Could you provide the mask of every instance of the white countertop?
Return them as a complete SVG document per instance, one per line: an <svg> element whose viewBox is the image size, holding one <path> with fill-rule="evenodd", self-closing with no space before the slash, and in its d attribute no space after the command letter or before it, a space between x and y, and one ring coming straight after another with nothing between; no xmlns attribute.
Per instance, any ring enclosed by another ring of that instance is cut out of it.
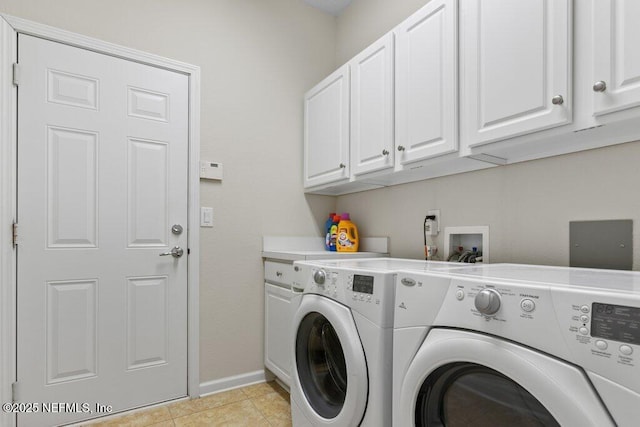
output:
<svg viewBox="0 0 640 427"><path fill-rule="evenodd" d="M324 238L320 237L300 237L278 236L263 236L263 250L262 254L263 258L290 261L318 259L352 259L388 256L388 238L384 237L362 238L360 244L361 252L340 252L328 251L324 249Z"/></svg>

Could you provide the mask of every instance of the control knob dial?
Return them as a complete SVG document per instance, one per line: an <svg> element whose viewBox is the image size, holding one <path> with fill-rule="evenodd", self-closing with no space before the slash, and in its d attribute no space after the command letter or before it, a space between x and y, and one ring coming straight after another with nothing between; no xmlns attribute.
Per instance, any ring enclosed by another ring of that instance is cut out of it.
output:
<svg viewBox="0 0 640 427"><path fill-rule="evenodd" d="M481 313L487 315L493 315L499 310L501 302L501 297L499 292L493 289L485 288L479 292L476 296L474 301L476 309Z"/></svg>
<svg viewBox="0 0 640 427"><path fill-rule="evenodd" d="M326 274L324 270L320 269L321 270L316 270L313 275L313 279L316 284L320 285L324 285L326 278Z"/></svg>

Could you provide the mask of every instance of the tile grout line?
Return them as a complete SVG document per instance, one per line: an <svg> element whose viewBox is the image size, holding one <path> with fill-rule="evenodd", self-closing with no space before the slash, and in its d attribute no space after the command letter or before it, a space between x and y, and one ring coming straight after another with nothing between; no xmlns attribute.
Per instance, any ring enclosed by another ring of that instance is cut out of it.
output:
<svg viewBox="0 0 640 427"><path fill-rule="evenodd" d="M260 410L260 409L255 403L253 399L250 399L252 405L262 416L267 422L270 426L274 426L273 425L269 419L264 412Z"/></svg>

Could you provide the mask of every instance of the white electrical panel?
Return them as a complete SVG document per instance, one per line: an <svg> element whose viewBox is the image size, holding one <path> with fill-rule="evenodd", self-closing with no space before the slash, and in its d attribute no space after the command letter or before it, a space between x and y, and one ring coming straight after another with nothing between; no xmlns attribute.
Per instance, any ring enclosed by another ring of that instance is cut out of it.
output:
<svg viewBox="0 0 640 427"><path fill-rule="evenodd" d="M223 180L223 165L220 163L208 161L200 161L200 179Z"/></svg>

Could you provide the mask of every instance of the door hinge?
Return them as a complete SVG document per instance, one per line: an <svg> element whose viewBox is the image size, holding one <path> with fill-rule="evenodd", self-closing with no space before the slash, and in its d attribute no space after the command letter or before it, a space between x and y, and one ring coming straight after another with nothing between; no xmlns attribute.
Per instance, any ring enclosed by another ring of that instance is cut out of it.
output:
<svg viewBox="0 0 640 427"><path fill-rule="evenodd" d="M11 384L12 394L12 403L15 403L19 401L18 386L18 382L14 382Z"/></svg>
<svg viewBox="0 0 640 427"><path fill-rule="evenodd" d="M13 247L15 248L18 244L18 223L14 222L13 221L12 230L12 239Z"/></svg>
<svg viewBox="0 0 640 427"><path fill-rule="evenodd" d="M19 85L20 75L20 67L18 63L14 63L13 66L13 85L17 86Z"/></svg>

